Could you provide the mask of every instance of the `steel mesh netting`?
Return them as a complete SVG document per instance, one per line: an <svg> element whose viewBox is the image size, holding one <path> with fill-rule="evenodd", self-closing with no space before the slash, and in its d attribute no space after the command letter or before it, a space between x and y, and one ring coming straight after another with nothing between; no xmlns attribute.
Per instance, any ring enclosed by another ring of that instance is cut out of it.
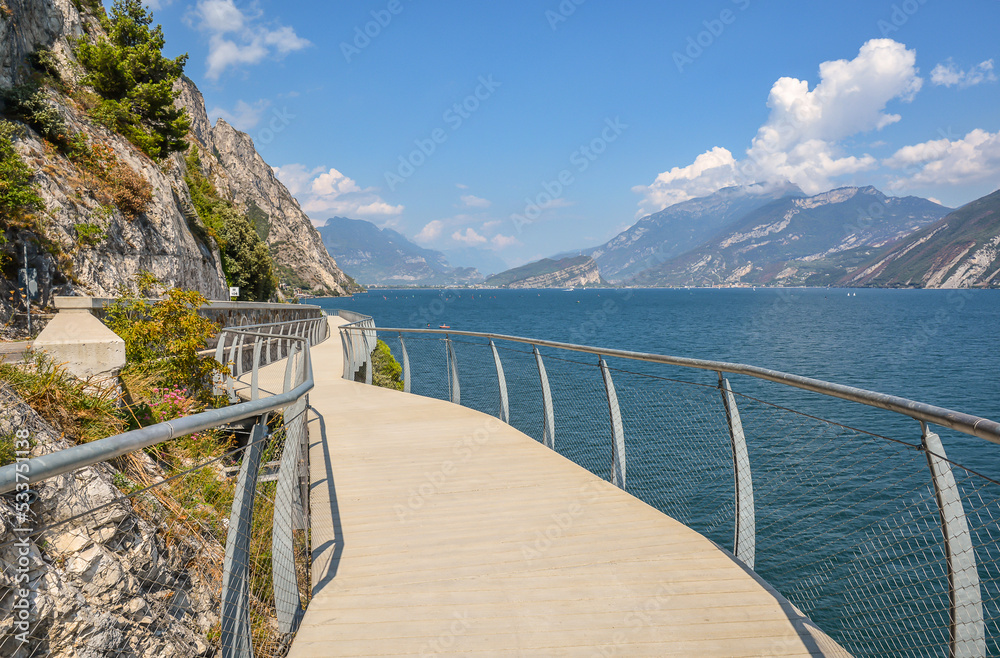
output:
<svg viewBox="0 0 1000 658"><path fill-rule="evenodd" d="M612 439L608 404L603 381L596 357L590 355L543 351L543 357L551 391L554 417L555 436L554 449L560 454L605 480L611 480L612 457L611 452Z"/></svg>
<svg viewBox="0 0 1000 658"><path fill-rule="evenodd" d="M746 438L747 452L741 465L751 473L755 513L750 524L755 531L755 570L854 655L936 656L948 652L951 620L948 563L941 516L926 452L921 448L919 423L891 413L883 425L870 408L843 403L828 410L874 431L868 432L763 401L768 392L762 381L735 381L733 399ZM714 381L715 374L617 359L609 370L615 385L623 424L626 460L625 490L733 551L736 515L733 445L723 392ZM611 480L612 436L608 402L596 356L542 350L555 416L555 450L602 478ZM985 628L985 655L1000 655L1000 487L993 472L983 475L952 462L951 467L964 509L976 559ZM529 344L497 342L510 397L511 425L538 440L543 440L543 411L538 366ZM453 340L461 385L462 404L498 416L497 373L488 342L463 337ZM449 378L444 340L406 337L415 385L419 376L412 363L424 363L422 393L448 400ZM759 398L739 393L743 384ZM958 610L960 620L969 617L969 610ZM774 397L789 399L784 387ZM812 408L814 402L803 397L802 405Z"/></svg>
<svg viewBox="0 0 1000 658"><path fill-rule="evenodd" d="M671 379L648 376L630 369L609 367L616 389L623 421L627 470L625 490L730 550L733 546L735 512L732 450L722 396L718 388ZM600 418L605 426L608 422L606 418Z"/></svg>
<svg viewBox="0 0 1000 658"><path fill-rule="evenodd" d="M451 340L458 368L462 406L499 418L501 414L500 394L495 363L488 342L460 337Z"/></svg>
<svg viewBox="0 0 1000 658"><path fill-rule="evenodd" d="M509 400L510 425L525 434L539 441L543 440L543 422L542 390L536 360L529 346L519 344L495 343L503 366L507 384Z"/></svg>
<svg viewBox="0 0 1000 658"><path fill-rule="evenodd" d="M425 337L417 335L404 335L410 367L410 393L445 400L449 399L447 354L444 339L436 336ZM386 342L397 361L402 363L402 353L397 334L379 333L379 338Z"/></svg>
<svg viewBox="0 0 1000 658"><path fill-rule="evenodd" d="M0 601L4 622L0 629L0 655L23 657L72 651L111 656L193 656L214 653L220 646L225 621L221 615L225 547L236 484L235 473L250 444L201 460L190 459L200 449L209 454L228 438L214 432L191 437L182 454L173 444L158 446L32 485L38 496L27 514L17 515L15 493L0 498L0 522L4 539L0 544ZM249 550L248 607L255 656L283 656L287 650L287 639L276 628L271 553L271 533L276 483L268 480L285 444L284 432L279 422L277 431L258 440L263 453L250 529L245 534ZM300 529L295 539L299 589L304 601L309 592L307 533ZM27 629L14 626L21 605L27 614ZM246 442L247 432L238 430L230 440ZM16 588L26 588L28 596L20 598Z"/></svg>

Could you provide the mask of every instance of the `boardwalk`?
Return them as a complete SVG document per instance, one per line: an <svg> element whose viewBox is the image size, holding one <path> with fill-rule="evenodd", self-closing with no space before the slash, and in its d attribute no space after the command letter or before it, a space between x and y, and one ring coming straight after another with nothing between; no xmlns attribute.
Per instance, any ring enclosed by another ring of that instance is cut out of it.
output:
<svg viewBox="0 0 1000 658"><path fill-rule="evenodd" d="M316 386L310 395L311 495L314 595L291 650L291 657L404 655L763 656L846 655L841 649L766 585L707 539L493 418L450 403L342 380L342 346L334 327L331 339L312 349Z"/></svg>

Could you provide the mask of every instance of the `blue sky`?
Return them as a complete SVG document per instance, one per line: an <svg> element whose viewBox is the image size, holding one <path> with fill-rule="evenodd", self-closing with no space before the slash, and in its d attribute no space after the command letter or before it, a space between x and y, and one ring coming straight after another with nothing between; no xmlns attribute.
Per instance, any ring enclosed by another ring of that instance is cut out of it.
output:
<svg viewBox="0 0 1000 658"><path fill-rule="evenodd" d="M926 196L954 207L1000 188L1000 43L1000 1L943 3L939 0L806 2L735 0L689 3L637 0L440 1L276 2L269 0L159 0L150 4L166 33L168 54L190 53L187 73L204 92L211 119L221 116L252 136L259 150L318 225L337 214L392 227L431 249L474 247L494 252L511 265L602 243L650 211L733 184L791 180L812 194L841 185L872 184L890 194Z"/></svg>

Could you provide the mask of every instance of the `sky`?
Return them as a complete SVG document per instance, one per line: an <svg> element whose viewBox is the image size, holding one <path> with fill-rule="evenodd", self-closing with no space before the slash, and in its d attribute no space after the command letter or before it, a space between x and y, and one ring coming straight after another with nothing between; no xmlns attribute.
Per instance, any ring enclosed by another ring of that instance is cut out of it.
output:
<svg viewBox="0 0 1000 658"><path fill-rule="evenodd" d="M918 195L954 208L1000 188L1000 1L876 0L827 2L727 0L694 3L657 0L385 0L276 2L271 0L149 0L155 22L163 24L167 55L190 53L186 71L203 92L211 120L221 117L252 137L257 148L318 226L334 215L362 219L397 230L424 247L498 257L511 267L558 253L600 245L648 213L735 184L792 182L811 195L844 185L873 185L893 196Z"/></svg>

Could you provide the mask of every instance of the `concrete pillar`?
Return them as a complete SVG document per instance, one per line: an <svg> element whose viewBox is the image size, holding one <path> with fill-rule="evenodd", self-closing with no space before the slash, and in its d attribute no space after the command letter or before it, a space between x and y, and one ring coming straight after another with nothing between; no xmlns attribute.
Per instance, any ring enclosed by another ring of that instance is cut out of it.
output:
<svg viewBox="0 0 1000 658"><path fill-rule="evenodd" d="M88 297L57 297L54 302L58 312L34 341L34 349L44 351L58 363L64 364L68 372L81 379L92 377L102 379L116 376L126 362L124 341L90 312L95 308L95 300Z"/></svg>

